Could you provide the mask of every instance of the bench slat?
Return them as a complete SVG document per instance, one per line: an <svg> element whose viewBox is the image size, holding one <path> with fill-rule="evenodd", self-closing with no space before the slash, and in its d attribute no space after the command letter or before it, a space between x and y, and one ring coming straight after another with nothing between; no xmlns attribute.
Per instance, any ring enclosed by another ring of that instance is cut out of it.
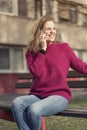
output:
<svg viewBox="0 0 87 130"><path fill-rule="evenodd" d="M87 88L87 80L82 80L78 81L68 81L68 84L70 88Z"/></svg>
<svg viewBox="0 0 87 130"><path fill-rule="evenodd" d="M19 80L20 79L32 79L33 77L31 73L20 73L22 74L17 74Z"/></svg>
<svg viewBox="0 0 87 130"><path fill-rule="evenodd" d="M87 75L85 74L81 74L75 71L69 71L67 77L70 78L74 78L87 77ZM32 79L33 77L31 73L19 73L21 74L17 74L19 79Z"/></svg>
<svg viewBox="0 0 87 130"><path fill-rule="evenodd" d="M87 80L83 80L85 81L82 80L80 81L67 81L68 84L70 88L87 88ZM32 84L32 82L19 82L17 83L16 83L15 87L18 88L31 88Z"/></svg>
<svg viewBox="0 0 87 130"><path fill-rule="evenodd" d="M68 74L68 76L66 77L71 78L78 78L83 77L87 77L87 74L82 74L75 71L69 71Z"/></svg>
<svg viewBox="0 0 87 130"><path fill-rule="evenodd" d="M14 94L10 93L2 93L4 94L0 94L0 108L6 111L11 111L11 106L13 99L17 98L16 97L25 95L27 94L12 93Z"/></svg>
<svg viewBox="0 0 87 130"><path fill-rule="evenodd" d="M79 117L82 118L80 117L84 118L83 117L86 118L87 118L87 110L85 109L79 108L81 109L77 108L79 109L67 109L55 115L67 116L72 117Z"/></svg>
<svg viewBox="0 0 87 130"><path fill-rule="evenodd" d="M23 82L19 83L20 82L16 83L15 87L18 88L31 88L32 84L32 82Z"/></svg>

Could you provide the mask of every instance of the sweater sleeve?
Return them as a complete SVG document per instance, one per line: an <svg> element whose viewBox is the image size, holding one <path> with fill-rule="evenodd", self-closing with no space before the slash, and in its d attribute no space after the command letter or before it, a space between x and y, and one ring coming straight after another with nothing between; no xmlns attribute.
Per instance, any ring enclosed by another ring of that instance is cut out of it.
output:
<svg viewBox="0 0 87 130"><path fill-rule="evenodd" d="M42 65L45 58L45 55L41 53L36 54L33 52L29 52L29 50L26 54L26 58L27 64L29 70L33 75L38 77L39 76L42 74L42 70L41 72L42 68Z"/></svg>
<svg viewBox="0 0 87 130"><path fill-rule="evenodd" d="M66 43L65 44L66 48L65 46L67 52L68 58L69 56L70 66L71 68L79 72L80 73L87 74L87 64L85 63L83 62L85 61L83 61L78 57L76 55L69 45Z"/></svg>

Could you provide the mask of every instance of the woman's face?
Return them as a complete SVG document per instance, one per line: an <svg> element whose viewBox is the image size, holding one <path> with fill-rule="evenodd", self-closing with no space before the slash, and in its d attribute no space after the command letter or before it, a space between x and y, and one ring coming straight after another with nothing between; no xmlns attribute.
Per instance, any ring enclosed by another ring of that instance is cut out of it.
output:
<svg viewBox="0 0 87 130"><path fill-rule="evenodd" d="M53 21L47 21L44 25L42 30L46 35L47 42L51 42L55 41L56 33L56 29Z"/></svg>

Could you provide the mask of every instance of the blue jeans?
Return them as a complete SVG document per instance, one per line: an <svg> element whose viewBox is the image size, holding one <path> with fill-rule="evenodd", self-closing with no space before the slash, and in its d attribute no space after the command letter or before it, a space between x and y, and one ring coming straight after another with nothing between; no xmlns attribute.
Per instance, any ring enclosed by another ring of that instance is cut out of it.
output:
<svg viewBox="0 0 87 130"><path fill-rule="evenodd" d="M13 100L12 105L12 109L13 115L19 129L20 130L40 130L41 128L41 121L42 117L47 116L53 115L64 110L67 106L68 104L68 100L61 96L54 95L52 96L48 96L47 98L41 99L34 95L25 95L27 96L23 96L17 97L17 98Z"/></svg>

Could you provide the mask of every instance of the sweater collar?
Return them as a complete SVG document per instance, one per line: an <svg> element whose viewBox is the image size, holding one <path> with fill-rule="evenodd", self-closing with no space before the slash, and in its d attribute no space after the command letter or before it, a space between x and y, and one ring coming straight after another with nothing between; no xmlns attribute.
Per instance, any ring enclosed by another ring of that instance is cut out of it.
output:
<svg viewBox="0 0 87 130"><path fill-rule="evenodd" d="M49 44L48 43L47 48L48 48L55 45L56 44L58 43L53 42Z"/></svg>

